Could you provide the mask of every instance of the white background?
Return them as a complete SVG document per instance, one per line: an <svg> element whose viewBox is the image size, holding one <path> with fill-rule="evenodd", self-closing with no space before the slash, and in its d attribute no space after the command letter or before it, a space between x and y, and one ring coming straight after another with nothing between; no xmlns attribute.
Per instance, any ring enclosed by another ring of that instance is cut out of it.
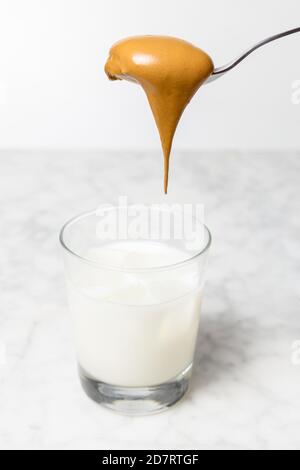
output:
<svg viewBox="0 0 300 470"><path fill-rule="evenodd" d="M170 34L187 39L210 53L217 66L227 62L249 46L269 35L300 25L300 4L299 0L99 0L0 0L0 148L115 148L150 149L159 147L157 132L144 95L139 87L125 83L110 83L104 75L103 68L109 48L117 39L136 34ZM235 70L215 83L202 88L185 113L177 133L175 142L176 148L234 148L253 149L264 148L275 149L300 147L300 105L292 104L292 83L300 78L300 34L268 46L255 53Z"/></svg>

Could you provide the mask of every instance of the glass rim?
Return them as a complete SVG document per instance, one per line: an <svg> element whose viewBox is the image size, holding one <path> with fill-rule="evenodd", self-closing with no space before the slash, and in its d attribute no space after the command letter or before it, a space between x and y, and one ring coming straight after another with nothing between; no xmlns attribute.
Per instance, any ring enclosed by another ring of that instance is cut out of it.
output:
<svg viewBox="0 0 300 470"><path fill-rule="evenodd" d="M205 224L195 217L192 217L200 223L207 233L207 241L202 249L191 256L181 261L175 263L164 265L141 268L119 267L106 265L83 256L79 254L68 246L64 239L64 235L66 230L77 222L85 218L89 217L98 213L100 209L94 209L94 210L82 212L78 215L71 218L65 222L59 233L59 240L62 247L70 254L76 258L90 265L103 269L122 272L151 272L169 270L186 265L196 260L206 253L210 247L212 242L212 236L210 231L206 224ZM130 207L134 207L134 203L127 206L111 206L104 209L105 211L129 208ZM169 212L163 209L159 209L163 212Z"/></svg>

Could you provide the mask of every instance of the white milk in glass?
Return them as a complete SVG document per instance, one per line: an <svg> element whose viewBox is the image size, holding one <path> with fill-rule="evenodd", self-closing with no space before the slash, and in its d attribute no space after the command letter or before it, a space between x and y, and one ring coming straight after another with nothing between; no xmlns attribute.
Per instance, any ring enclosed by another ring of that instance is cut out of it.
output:
<svg viewBox="0 0 300 470"><path fill-rule="evenodd" d="M75 339L79 365L90 378L113 385L133 387L141 387L160 384L175 378L191 366L198 329L201 292L197 262L182 263L187 257L186 253L161 242L124 241L112 243L90 250L84 256L98 263L94 265L83 262L75 277L67 279L70 304L75 326ZM173 265L171 269L154 269L155 267Z"/></svg>

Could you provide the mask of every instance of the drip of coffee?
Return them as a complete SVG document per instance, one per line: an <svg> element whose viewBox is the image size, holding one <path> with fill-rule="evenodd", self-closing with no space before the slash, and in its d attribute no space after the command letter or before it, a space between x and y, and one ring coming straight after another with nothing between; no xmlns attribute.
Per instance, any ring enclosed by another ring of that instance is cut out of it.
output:
<svg viewBox="0 0 300 470"><path fill-rule="evenodd" d="M127 80L140 84L146 93L160 136L164 157L164 190L167 194L169 169L169 161L173 138L180 118L185 108L199 88L215 69L211 58L199 48L183 40L171 37L161 36L138 36L125 39L118 42L111 48L105 68L105 72L110 80Z"/></svg>

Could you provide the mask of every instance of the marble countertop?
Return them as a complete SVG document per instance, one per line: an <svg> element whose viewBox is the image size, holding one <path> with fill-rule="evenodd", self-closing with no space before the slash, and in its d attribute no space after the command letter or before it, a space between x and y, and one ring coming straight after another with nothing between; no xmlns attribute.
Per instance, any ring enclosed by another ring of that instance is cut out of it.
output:
<svg viewBox="0 0 300 470"><path fill-rule="evenodd" d="M1 180L0 351L0 449L7 449L249 449L300 449L300 345L300 279L300 152L263 153L229 152L175 152L172 158L170 189L167 199L162 194L162 159L159 153L131 152L43 152L1 151L0 156ZM78 380L69 317L67 311L58 234L61 225L72 216L103 203L117 203L119 195L128 196L129 202L164 202L204 203L206 222L213 234L213 244L191 389L185 399L167 412L147 417L130 418L113 413L92 402L82 391Z"/></svg>

